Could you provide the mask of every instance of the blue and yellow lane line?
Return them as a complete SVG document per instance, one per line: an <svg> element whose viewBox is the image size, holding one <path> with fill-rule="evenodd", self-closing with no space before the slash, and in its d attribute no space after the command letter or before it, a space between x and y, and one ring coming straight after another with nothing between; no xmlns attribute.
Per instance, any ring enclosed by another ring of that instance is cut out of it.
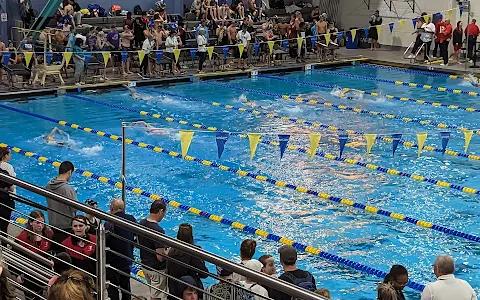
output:
<svg viewBox="0 0 480 300"><path fill-rule="evenodd" d="M461 90L448 88L436 88L429 85L421 85L414 83L410 83L401 81L397 81L379 78L370 77L338 72L323 70L315 70L316 73L331 75L340 76L353 79L358 79L366 81L370 81L410 87L414 87L426 89L436 89L440 91L450 91L455 94L465 94L473 96L477 96L479 94L476 92L466 92ZM463 107L455 105L449 105L437 102L426 101L421 99L413 99L405 97L401 97L390 95L384 95L388 99L392 99L405 102L412 102L416 104L426 105L436 107L441 107L448 108L454 110L460 110L470 112L480 112L480 109L469 107ZM379 94L375 92L371 92L360 90L354 89L366 95L379 96ZM344 88L347 91L352 89L350 88Z"/></svg>
<svg viewBox="0 0 480 300"><path fill-rule="evenodd" d="M248 92L274 97L279 97L286 100L292 100L301 103L305 103L309 105L322 105L326 107L334 108L342 110L374 115L392 119L398 119L407 122L413 122L425 125L432 125L441 128L448 128L448 125L427 120L421 120L395 116L391 114L386 114L381 112L364 110L365 109L351 107L327 102L322 102L318 100L279 94L251 89L231 85L215 82L200 81L209 85L218 86L241 91ZM447 149L444 153L442 149L426 145L428 146L423 146L422 150L433 152L442 153L452 156L465 158L471 160L480 160L480 156L472 154L459 152ZM321 124L311 122L303 120L297 120L301 124L305 124L311 126L323 128L335 132L345 132L349 134L363 135L366 133L357 131L344 129L329 125L320 126ZM413 142L400 140L399 144L411 148L418 148L417 144ZM392 137L382 136L378 135L376 139L392 143L393 141ZM468 131L468 128L458 127L458 129L462 128ZM476 130L475 133L480 134L480 130ZM284 117L293 120L294 118ZM325 128L322 126L328 126Z"/></svg>
<svg viewBox="0 0 480 300"><path fill-rule="evenodd" d="M175 158L197 163L209 167L241 176L241 177L250 178L276 186L292 190L304 194L312 195L319 198L327 200L334 203L356 208L360 210L380 215L412 224L418 226L445 233L446 234L460 237L469 240L480 242L480 237L465 233L426 221L406 216L402 214L388 211L375 207L356 202L349 199L338 197L325 193L316 191L302 186L298 186L284 181L253 173L219 164L213 161L206 160L187 155L184 157L178 152L167 150L160 147L129 139L125 139L126 143L132 145L159 153L163 153ZM113 135L108 133L65 121L59 120L12 108L12 111L16 111L45 120L53 122L63 126L68 127L97 135L109 139L122 142L121 136ZM11 150L18 152L16 149Z"/></svg>
<svg viewBox="0 0 480 300"><path fill-rule="evenodd" d="M451 74L435 72L433 71L425 71L408 68L396 67L380 65L363 63L355 66L359 67L388 70L392 71L396 71L413 74L420 74L428 76L436 77L440 77L453 79L457 79L470 81L471 79L468 77L464 77L460 75Z"/></svg>
<svg viewBox="0 0 480 300"><path fill-rule="evenodd" d="M361 161L337 156L322 151L318 151L314 154L319 157L338 162L342 162L376 171L390 175L403 177L431 184L442 187L453 189L467 193L479 195L480 191L476 189L454 184L444 181L426 177L419 174L413 174L393 169L366 163ZM78 95L68 95L71 97L81 100L97 104L122 110L136 113L142 116L148 116L157 119L168 121L195 128L216 132L225 132L233 136L237 136L244 139L248 138L247 134L233 133L226 130L197 123L191 123L187 121L170 117L166 117L154 112L143 111L92 99ZM304 154L312 155L310 149L301 148L301 147L293 145L288 145L286 149ZM265 140L261 139L259 143L279 147L279 143L276 141ZM183 96L172 93L167 93L171 96L184 98ZM254 110L245 109L241 111L249 112L255 115ZM213 102L215 107L221 104ZM231 106L232 109L241 109L236 107ZM229 105L221 105L224 107Z"/></svg>
<svg viewBox="0 0 480 300"><path fill-rule="evenodd" d="M334 254L328 253L318 248L300 243L285 237L279 236L261 229L256 228L252 226L245 225L237 221L230 220L219 215L214 214L171 200L159 195L145 191L137 187L129 186L125 186L125 189L138 195L144 196L154 201L159 200L173 207L233 228L250 234L259 236L265 239L279 243L295 247L297 250L318 256L325 260L333 262L337 264L345 265L358 271L382 278L386 277L386 272L343 258ZM44 156L2 143L0 143L0 147L7 147L14 152L30 158L36 159L38 161L58 168L62 162L51 160ZM122 188L122 183L114 181L106 177L78 168L74 172L80 175L118 188ZM417 283L413 281L409 281L408 286L413 289L423 292L424 285Z"/></svg>

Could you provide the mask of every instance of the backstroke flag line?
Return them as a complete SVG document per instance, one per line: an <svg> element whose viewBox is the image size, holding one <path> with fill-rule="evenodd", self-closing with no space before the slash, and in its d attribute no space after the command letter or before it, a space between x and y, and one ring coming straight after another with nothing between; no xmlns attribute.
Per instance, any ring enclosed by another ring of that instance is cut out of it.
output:
<svg viewBox="0 0 480 300"><path fill-rule="evenodd" d="M181 144L182 158L186 158L184 157L186 156L192 140L193 139L194 131L187 130L184 130L180 131L180 140Z"/></svg>
<svg viewBox="0 0 480 300"><path fill-rule="evenodd" d="M339 157L341 158L347 141L348 139L348 135L346 134L340 134L339 137L340 152Z"/></svg>
<svg viewBox="0 0 480 300"><path fill-rule="evenodd" d="M473 130L466 130L468 131L464 131L465 145L464 151L466 154L469 147L470 142L473 136Z"/></svg>
<svg viewBox="0 0 480 300"><path fill-rule="evenodd" d="M377 135L378 134L365 134L365 136L367 143L367 154L370 154L372 148L375 142Z"/></svg>
<svg viewBox="0 0 480 300"><path fill-rule="evenodd" d="M280 134L278 136L279 140L280 154L280 158L282 159L287 146L289 141L290 135L286 135Z"/></svg>
<svg viewBox="0 0 480 300"><path fill-rule="evenodd" d="M402 135L403 134L392 134L392 154L394 157L397 148L401 139Z"/></svg>
<svg viewBox="0 0 480 300"><path fill-rule="evenodd" d="M309 149L312 160L313 159L315 155L317 147L318 147L321 137L321 135L317 133L312 133L314 134L309 134L310 145L310 149Z"/></svg>
<svg viewBox="0 0 480 300"><path fill-rule="evenodd" d="M258 133L249 133L246 135L248 135L250 147L250 160L252 160L255 154L257 148L258 142L259 144L260 134Z"/></svg>
<svg viewBox="0 0 480 300"><path fill-rule="evenodd" d="M218 158L220 159L223 153L225 146L226 143L228 139L229 134L225 132L217 132L216 135L216 141L218 152Z"/></svg>
<svg viewBox="0 0 480 300"><path fill-rule="evenodd" d="M418 143L417 141L418 147L418 157L422 156L421 155L422 150L425 143L427 137L427 133L417 133L417 137Z"/></svg>
<svg viewBox="0 0 480 300"><path fill-rule="evenodd" d="M442 154L444 154L450 138L450 132L440 132L440 134L442 141Z"/></svg>

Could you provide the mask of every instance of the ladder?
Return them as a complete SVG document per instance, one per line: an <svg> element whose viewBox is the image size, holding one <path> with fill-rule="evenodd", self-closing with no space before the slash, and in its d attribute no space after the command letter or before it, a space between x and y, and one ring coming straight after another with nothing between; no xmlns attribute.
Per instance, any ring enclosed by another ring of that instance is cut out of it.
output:
<svg viewBox="0 0 480 300"><path fill-rule="evenodd" d="M417 51L414 53L413 57L409 57L410 55L408 54L413 47L415 43L416 42L412 42L406 50L405 49L404 55L404 59L409 59L411 64L416 62L423 61L417 59L419 55L419 54L425 47L425 43L422 43L421 47L419 47ZM427 54L427 57L429 61L431 61L431 57Z"/></svg>

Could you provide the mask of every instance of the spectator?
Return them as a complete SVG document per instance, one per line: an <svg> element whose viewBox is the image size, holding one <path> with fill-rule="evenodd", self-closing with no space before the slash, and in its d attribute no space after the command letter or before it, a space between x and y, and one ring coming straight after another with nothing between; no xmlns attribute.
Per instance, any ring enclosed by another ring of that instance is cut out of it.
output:
<svg viewBox="0 0 480 300"><path fill-rule="evenodd" d="M452 26L449 19L445 19L440 25L440 32L438 37L440 45L440 54L443 59L443 63L439 65L443 66L448 65L449 54L448 53L448 48L452 35L453 29L452 31Z"/></svg>
<svg viewBox="0 0 480 300"><path fill-rule="evenodd" d="M426 33L425 32L425 26L424 19L422 18L418 18L417 21L417 28L413 34L417 34L416 37L415 43L411 51L411 54L406 58L411 59L412 59L416 57L416 52L417 54L418 50L422 45L424 43L422 39L422 34ZM425 58L428 59L428 58L429 57Z"/></svg>
<svg viewBox="0 0 480 300"><path fill-rule="evenodd" d="M30 33L22 42L20 46L20 51L21 53L30 52L34 52L34 48L33 37ZM27 65L25 57L23 54L22 59L23 63L27 69L31 71L34 60L33 58L32 58ZM32 85L31 79L31 75L27 78L28 82L27 86L27 83L23 84L25 89L28 85Z"/></svg>
<svg viewBox="0 0 480 300"><path fill-rule="evenodd" d="M409 283L408 273L404 266L398 265L393 265L390 270L390 271L385 277L383 282L378 287L378 300L405 300L405 296L403 294L403 289Z"/></svg>
<svg viewBox="0 0 480 300"><path fill-rule="evenodd" d="M146 29L146 24L142 22L140 17L137 17L133 26L133 30L134 38L135 45L134 45L137 49L142 46L145 39L145 35L144 32Z"/></svg>
<svg viewBox="0 0 480 300"><path fill-rule="evenodd" d="M155 28L153 34L155 41L155 49L157 50L161 49L164 43L164 39L167 37L167 33L165 31L162 26L158 26L156 29Z"/></svg>
<svg viewBox="0 0 480 300"><path fill-rule="evenodd" d="M455 270L454 260L450 257L446 255L442 255L437 257L433 265L434 274L437 278L437 281L432 283L427 284L421 295L421 300L476 300L477 298L475 292L472 288L469 283L463 280L455 278L453 274Z"/></svg>
<svg viewBox="0 0 480 300"><path fill-rule="evenodd" d="M149 59L150 52L154 49L155 45L156 42L155 42L153 34L148 34L143 44L142 48L145 52L145 56L140 67L141 72L143 69L143 79L147 79L151 76L151 72L149 69Z"/></svg>
<svg viewBox="0 0 480 300"><path fill-rule="evenodd" d="M331 299L331 294L329 290L325 288L321 288L317 290L316 289L315 293L326 298L327 299Z"/></svg>
<svg viewBox="0 0 480 300"><path fill-rule="evenodd" d="M454 52L453 57L454 55L458 64L461 64L460 59L460 52L462 48L463 42L463 25L462 21L458 21L455 29L453 33L453 42Z"/></svg>
<svg viewBox="0 0 480 300"><path fill-rule="evenodd" d="M311 18L314 22L319 20L320 16L320 13L319 6L315 6L311 13Z"/></svg>
<svg viewBox="0 0 480 300"><path fill-rule="evenodd" d="M96 50L101 51L103 51L107 49L106 46L106 35L102 28L101 27L97 27L96 32L97 30L97 37L96 46Z"/></svg>
<svg viewBox="0 0 480 300"><path fill-rule="evenodd" d="M195 280L195 286L203 290L203 284L199 278L208 278L208 271L203 260L185 253L172 247L168 254L169 259L167 261L167 273L173 277L179 279L185 276L192 276ZM177 239L194 246L193 232L192 225L184 223L179 226L177 235ZM168 285L168 290L173 296L182 297L182 293L181 284L175 280L169 280ZM177 260L204 272L198 272L182 265L176 263Z"/></svg>
<svg viewBox="0 0 480 300"><path fill-rule="evenodd" d="M248 290L254 293L255 293L254 298L256 300L262 300L269 297L267 290L255 281L253 279L247 278L246 279L246 280L241 282L242 285ZM246 267L252 270L257 272L261 272L261 270L263 267L262 263L257 260L253 259L251 259L244 264L245 266ZM262 296L264 297L259 297Z"/></svg>
<svg viewBox="0 0 480 300"><path fill-rule="evenodd" d="M143 24L144 23L147 27L150 22L150 18L148 16L146 11L142 12L141 20Z"/></svg>
<svg viewBox="0 0 480 300"><path fill-rule="evenodd" d="M16 238L21 241L20 244L31 251L35 253L42 254L48 252L50 249L52 244L51 241L53 238L53 231L46 226L44 214L40 210L35 210L30 213L29 218L26 229L21 232Z"/></svg>
<svg viewBox="0 0 480 300"><path fill-rule="evenodd" d="M218 266L216 268L218 277L219 276L221 280L218 283L214 284L206 289L207 294L208 293L226 300L241 300L245 298L244 291L240 289L233 286L233 271L226 269L222 268ZM217 299L205 294L205 300L212 300Z"/></svg>
<svg viewBox="0 0 480 300"><path fill-rule="evenodd" d="M178 22L178 29L179 33L178 34L180 38L182 45L186 45L187 32L186 34L187 26L182 22ZM166 31L164 34L165 39L168 35L168 34Z"/></svg>
<svg viewBox="0 0 480 300"><path fill-rule="evenodd" d="M16 290L15 286L8 280L12 277L10 273L4 264L0 262L0 299L5 300L13 300L17 299L16 296Z"/></svg>
<svg viewBox="0 0 480 300"><path fill-rule="evenodd" d="M259 260L263 266L261 270L261 272L273 277L276 277L276 270L274 258L270 255L264 255L259 258Z"/></svg>
<svg viewBox="0 0 480 300"><path fill-rule="evenodd" d="M201 12L202 6L202 0L195 0L192 2L191 9L191 13L195 14L197 22L199 20Z"/></svg>
<svg viewBox="0 0 480 300"><path fill-rule="evenodd" d="M75 85L85 85L84 72L85 56L83 51L81 47L83 41L81 39L77 38L74 45L72 49L73 55L73 59L75 66L75 70L74 77Z"/></svg>
<svg viewBox="0 0 480 300"><path fill-rule="evenodd" d="M120 34L119 34L115 25L111 25L111 29L109 33L107 34L106 41L107 50L110 51L119 51L120 47ZM114 56L112 56L112 59L110 59L112 70L115 71Z"/></svg>
<svg viewBox="0 0 480 300"><path fill-rule="evenodd" d="M175 74L179 72L178 62L175 61L174 50L174 49L178 49L181 44L179 43L179 39L175 30L171 30L165 42L166 50L165 49L166 55L171 61L171 70L172 74Z"/></svg>
<svg viewBox="0 0 480 300"><path fill-rule="evenodd" d="M162 243L142 236L138 236L138 241L142 248L140 248L140 256L143 267L143 272L148 283L150 286L150 294L151 300L159 299L166 300L168 295L166 293L168 288L167 277L163 275L166 271L166 262L165 257L168 253L168 247ZM149 216L145 219L142 220L138 223L148 228L161 234L165 234L165 231L157 224L164 218L167 209L165 203L159 200L156 200L151 204ZM144 248L154 251L157 254L154 254Z"/></svg>
<svg viewBox="0 0 480 300"><path fill-rule="evenodd" d="M206 20L202 19L200 23L196 28L196 38L198 37L200 29L204 28L204 35L208 42L209 36L208 28Z"/></svg>
<svg viewBox="0 0 480 300"><path fill-rule="evenodd" d="M470 61L472 64L474 55L476 52L476 46L477 38L480 33L480 29L479 28L476 24L476 19L472 19L472 23L468 25L465 30L465 34L467 38L467 58L471 60Z"/></svg>
<svg viewBox="0 0 480 300"><path fill-rule="evenodd" d="M208 0L207 6L208 12L208 16L209 16L211 20L217 21L219 19L218 14L218 5L217 1L213 0Z"/></svg>
<svg viewBox="0 0 480 300"><path fill-rule="evenodd" d="M124 26L126 26L131 30L133 30L134 19L133 21L132 17L132 13L130 12L129 11L126 15L126 18L124 20Z"/></svg>
<svg viewBox="0 0 480 300"><path fill-rule="evenodd" d="M134 259L133 252L136 238L135 234L123 228L110 223L106 223L105 229L112 233L125 239L131 242L126 242L111 235L107 235L106 244L111 250L129 258L127 259L112 253L107 252L107 264L120 271L129 274L131 265ZM130 282L130 278L119 273L114 270L107 268L107 279L111 284L121 288L122 300L130 300L131 298L129 292L131 291ZM110 206L110 213L116 217L136 223L136 219L131 215L125 213L125 203L120 199L112 199ZM110 285L108 287L108 295L111 300L116 300L120 299L118 289Z"/></svg>
<svg viewBox="0 0 480 300"><path fill-rule="evenodd" d="M247 66L247 62L249 49L250 45L251 37L250 33L247 30L247 26L248 25L244 24L242 26L242 30L238 32L237 37L237 42L243 44L244 46L244 50L241 56L240 55L238 46L236 50L238 54L237 56L240 60L239 65L240 68L240 64L242 64L242 68L246 68Z"/></svg>
<svg viewBox="0 0 480 300"><path fill-rule="evenodd" d="M13 185L3 181L0 181L0 232L3 236L7 236L7 231L11 215L11 213L15 208L15 202L8 193L13 191ZM8 172L0 168L0 173L8 175ZM0 241L0 245L4 243Z"/></svg>
<svg viewBox="0 0 480 300"><path fill-rule="evenodd" d="M71 220L75 217L77 210L66 204L61 203L47 197L48 209L48 219L50 225L54 231L54 240L59 243L63 242L68 236L68 235L62 231L70 231L71 225ZM46 187L47 190L70 199L74 201L78 201L76 192L68 183L71 179L74 169L74 165L69 161L63 161L59 168L59 175L51 180Z"/></svg>
<svg viewBox="0 0 480 300"><path fill-rule="evenodd" d="M247 13L252 16L255 21L259 20L261 17L261 7L259 7L257 8L256 4L256 0L248 0L247 5L248 6Z"/></svg>
<svg viewBox="0 0 480 300"><path fill-rule="evenodd" d="M379 12L377 9L374 14L370 17L369 24L371 25L368 36L372 41L371 42L371 51L376 50L378 50L379 46L378 40L379 38L376 25L377 26L382 25L383 19L382 21L382 17L379 16Z"/></svg>
<svg viewBox="0 0 480 300"><path fill-rule="evenodd" d="M440 28L439 27L440 23L443 19L442 13L437 15L439 16L436 24L435 25L436 28L435 33L435 43L432 55L433 57L438 58L437 52L438 54L439 45L438 36Z"/></svg>
<svg viewBox="0 0 480 300"><path fill-rule="evenodd" d="M75 26L81 26L82 13L80 12L81 8L79 4L74 0L69 0L69 4L73 7L73 12L72 17L73 15L73 21Z"/></svg>
<svg viewBox="0 0 480 300"><path fill-rule="evenodd" d="M180 278L179 288L180 288L181 293L180 298L184 300L198 300L199 298L199 293L197 289L195 289L197 283L195 279L192 276L188 275Z"/></svg>
<svg viewBox="0 0 480 300"><path fill-rule="evenodd" d="M239 1L235 9L237 13L239 19L245 19L245 9L243 3L243 1Z"/></svg>
<svg viewBox="0 0 480 300"><path fill-rule="evenodd" d="M86 213L85 216L88 222L87 221L88 226L87 233L94 235L98 234L97 233L97 229L99 228L100 220L93 215ZM85 200L85 204L91 207L91 208L98 209L98 202L94 200L90 199Z"/></svg>
<svg viewBox="0 0 480 300"><path fill-rule="evenodd" d="M280 247L278 251L280 255L280 262L283 268L284 272L279 278L290 283L313 292L317 289L316 286L315 280L312 274L306 271L297 268L296 264L297 258L297 252L295 248L291 246L286 245L281 247ZM290 300L292 297L287 294L277 291L273 291L273 296L271 295L273 299L278 300Z"/></svg>
<svg viewBox="0 0 480 300"><path fill-rule="evenodd" d="M128 51L132 49L134 39L134 35L130 28L128 25L124 25L124 30L121 35L121 50L124 51ZM122 59L122 74L124 75L128 75L133 74L130 70L131 57L128 53L127 55L127 59L124 63Z"/></svg>
<svg viewBox="0 0 480 300"><path fill-rule="evenodd" d="M67 254L69 254L72 260L72 264L77 268L90 274L96 275L96 261L94 260L96 256L96 236L87 233L88 222L85 216L75 216L71 223L73 234L63 241L62 244L65 248Z"/></svg>
<svg viewBox="0 0 480 300"><path fill-rule="evenodd" d="M87 38L88 50L92 51L96 49L97 39L97 34L96 27L92 26L91 26L88 35L87 33Z"/></svg>
<svg viewBox="0 0 480 300"><path fill-rule="evenodd" d="M248 261L252 259L255 253L256 247L256 241L252 239L247 239L242 242L242 243L240 247L240 252L241 264L243 265ZM245 281L246 279L245 277L239 274L234 273L233 276L233 281L236 282Z"/></svg>
<svg viewBox="0 0 480 300"><path fill-rule="evenodd" d="M230 22L229 27L228 25L227 32L230 46L231 45L235 45L237 41L237 30L235 22Z"/></svg>
<svg viewBox="0 0 480 300"><path fill-rule="evenodd" d="M197 38L198 49L197 50L197 54L199 57L199 66L198 73L205 73L203 70L203 66L206 59L207 54L206 51L207 51L206 46L208 45L208 41L204 35L205 31L202 27L199 31L199 34Z"/></svg>
<svg viewBox="0 0 480 300"><path fill-rule="evenodd" d="M9 163L11 159L11 150L6 147L0 147L0 169L2 169L8 173L8 175L13 176L11 177L16 177L16 174L12 165ZM15 194L16 194L16 188L17 187L13 186L13 190L11 192Z"/></svg>
<svg viewBox="0 0 480 300"><path fill-rule="evenodd" d="M316 31L317 35L322 35L327 33L327 30L328 24L322 16L320 16L318 21L315 26L316 27Z"/></svg>
<svg viewBox="0 0 480 300"><path fill-rule="evenodd" d="M73 27L70 27L68 32L67 35L66 40L67 38L67 43L66 48L67 46L67 51L72 51L73 48L75 44L76 40L76 38L75 27L71 26Z"/></svg>
<svg viewBox="0 0 480 300"><path fill-rule="evenodd" d="M94 300L95 285L93 279L89 276L83 272L76 270L70 270L61 275L56 281L50 288L47 298L47 300Z"/></svg>
<svg viewBox="0 0 480 300"><path fill-rule="evenodd" d="M221 46L225 45L229 45L229 36L227 28L223 22L219 24L217 29L216 30L217 41L217 45Z"/></svg>
<svg viewBox="0 0 480 300"><path fill-rule="evenodd" d="M71 257L65 252L61 252L56 255L53 259L53 271L60 275L55 275L49 280L48 285L50 287L54 284L59 277L65 272L73 268L71 266L72 262Z"/></svg>

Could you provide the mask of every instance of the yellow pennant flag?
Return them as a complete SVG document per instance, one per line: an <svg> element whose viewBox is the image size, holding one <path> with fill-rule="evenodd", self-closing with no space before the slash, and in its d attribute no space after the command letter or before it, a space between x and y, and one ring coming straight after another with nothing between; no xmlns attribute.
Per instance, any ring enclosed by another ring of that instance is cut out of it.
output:
<svg viewBox="0 0 480 300"><path fill-rule="evenodd" d="M298 37L297 40L297 44L299 48L302 47L303 41L303 37Z"/></svg>
<svg viewBox="0 0 480 300"><path fill-rule="evenodd" d="M212 59L213 51L214 51L214 47L212 46L208 47L207 46L207 51L209 59L210 60Z"/></svg>
<svg viewBox="0 0 480 300"><path fill-rule="evenodd" d="M244 51L245 45L241 43L236 46L238 46L240 58L241 58Z"/></svg>
<svg viewBox="0 0 480 300"><path fill-rule="evenodd" d="M417 141L418 147L418 157L420 157L423 147L427 138L427 133L417 133L417 137L418 143Z"/></svg>
<svg viewBox="0 0 480 300"><path fill-rule="evenodd" d="M104 60L104 64L106 67L109 60L111 55L110 56L110 52L102 52L102 55Z"/></svg>
<svg viewBox="0 0 480 300"><path fill-rule="evenodd" d="M321 135L317 133L312 133L314 134L309 134L310 144L310 149L309 149L312 160L313 159L315 155L317 147L318 147L321 137Z"/></svg>
<svg viewBox="0 0 480 300"><path fill-rule="evenodd" d="M466 154L469 147L470 142L473 136L473 130L468 130L463 132L464 133L465 143L465 147L464 151Z"/></svg>
<svg viewBox="0 0 480 300"><path fill-rule="evenodd" d="M327 33L329 34L324 34L325 39L327 47L329 45L331 38L331 34Z"/></svg>
<svg viewBox="0 0 480 300"><path fill-rule="evenodd" d="M382 31L382 25L376 25L377 34L380 39L381 29Z"/></svg>
<svg viewBox="0 0 480 300"><path fill-rule="evenodd" d="M145 51L143 50L138 50L140 51L136 51L138 52L139 60L139 61L141 65L145 56Z"/></svg>
<svg viewBox="0 0 480 300"><path fill-rule="evenodd" d="M181 144L182 158L185 158L186 155L190 146L192 139L193 139L194 131L188 130L184 130L180 131L180 140Z"/></svg>
<svg viewBox="0 0 480 300"><path fill-rule="evenodd" d="M31 60L34 53L35 52L24 52L25 60L27 68L28 68L29 65Z"/></svg>
<svg viewBox="0 0 480 300"><path fill-rule="evenodd" d="M352 29L354 30L351 30L352 41L354 41L356 37L357 30L356 29Z"/></svg>
<svg viewBox="0 0 480 300"><path fill-rule="evenodd" d="M370 154L372 148L376 140L377 134L365 134L365 136L367 143L367 154Z"/></svg>
<svg viewBox="0 0 480 300"><path fill-rule="evenodd" d="M425 23L428 24L429 24L430 17L428 14L424 16Z"/></svg>
<svg viewBox="0 0 480 300"><path fill-rule="evenodd" d="M174 49L173 51L175 59L175 62L178 63L178 61L180 54L181 50L179 49Z"/></svg>
<svg viewBox="0 0 480 300"><path fill-rule="evenodd" d="M405 24L406 20L403 19L399 21L401 28L404 29Z"/></svg>
<svg viewBox="0 0 480 300"><path fill-rule="evenodd" d="M257 148L258 142L259 144L260 134L258 133L249 133L246 135L248 135L250 147L250 160L252 160L255 154Z"/></svg>
<svg viewBox="0 0 480 300"><path fill-rule="evenodd" d="M268 53L272 54L273 53L274 41L269 41L267 42L269 49L270 52Z"/></svg>
<svg viewBox="0 0 480 300"><path fill-rule="evenodd" d="M453 14L453 9L450 9L447 11L449 19L451 19Z"/></svg>
<svg viewBox="0 0 480 300"><path fill-rule="evenodd" d="M63 56L65 60L65 65L66 67L69 63L73 54L72 52L63 52Z"/></svg>

